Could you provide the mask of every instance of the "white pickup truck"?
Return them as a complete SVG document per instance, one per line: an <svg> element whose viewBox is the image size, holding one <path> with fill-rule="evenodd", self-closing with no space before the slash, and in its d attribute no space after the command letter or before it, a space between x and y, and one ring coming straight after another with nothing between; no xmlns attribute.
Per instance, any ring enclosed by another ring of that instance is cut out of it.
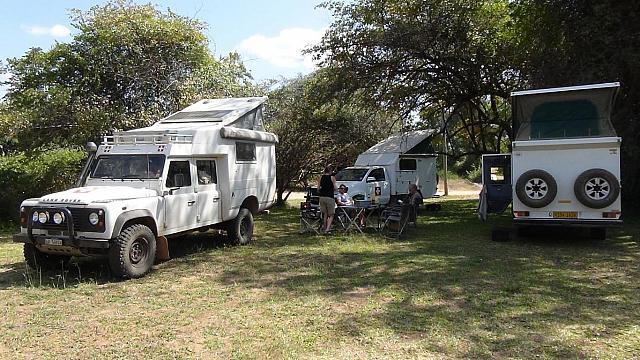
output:
<svg viewBox="0 0 640 360"><path fill-rule="evenodd" d="M354 166L342 169L336 175L337 185L343 184L349 188L349 193L354 200L374 200L384 206L397 199L408 194L409 184L416 184L424 198L430 198L436 193L438 181L436 163L437 156L432 148L430 136L435 132L427 130L419 130L393 135L373 146L363 153L359 155Z"/></svg>
<svg viewBox="0 0 640 360"><path fill-rule="evenodd" d="M168 259L167 239L193 230L224 229L235 243L246 244L251 240L253 232L253 217L261 210L271 206L275 199L275 135L264 131L262 120L264 97L203 100L165 118L150 127L117 133L105 138L101 145L90 150L90 156L76 188L23 201L20 208L21 231L14 236L14 241L24 243L24 258L31 267L59 267L73 256L107 256L113 275L128 278L140 277L149 272L156 258Z"/></svg>

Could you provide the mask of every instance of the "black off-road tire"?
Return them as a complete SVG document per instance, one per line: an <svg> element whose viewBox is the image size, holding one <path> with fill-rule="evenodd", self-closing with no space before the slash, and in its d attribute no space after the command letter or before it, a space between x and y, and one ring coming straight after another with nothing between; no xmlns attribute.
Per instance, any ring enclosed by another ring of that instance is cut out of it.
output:
<svg viewBox="0 0 640 360"><path fill-rule="evenodd" d="M595 227L589 229L589 238L592 240L599 240L597 241L605 240L607 235L607 229L604 227Z"/></svg>
<svg viewBox="0 0 640 360"><path fill-rule="evenodd" d="M519 200L524 204L532 208L541 208L550 204L555 198L557 194L557 184L552 175L545 171L540 169L533 169L522 174L518 179L516 183L516 194Z"/></svg>
<svg viewBox="0 0 640 360"><path fill-rule="evenodd" d="M516 229L516 233L517 237L525 238L534 237L536 234L537 229L535 227L531 226L518 226Z"/></svg>
<svg viewBox="0 0 640 360"><path fill-rule="evenodd" d="M66 269L71 258L71 256L63 255L57 255L44 253L37 249L35 245L31 244L24 244L23 250L25 261L31 268L36 269L40 268L44 270L57 270Z"/></svg>
<svg viewBox="0 0 640 360"><path fill-rule="evenodd" d="M152 231L147 226L139 224L136 224L126 227L115 240L111 244L109 251L109 264L112 272L115 276L123 278L140 278L150 271L155 259L156 249L156 239Z"/></svg>
<svg viewBox="0 0 640 360"><path fill-rule="evenodd" d="M618 179L609 171L602 169L590 169L579 175L574 184L574 193L579 202L588 207L596 209L600 209L609 206L619 197L620 191L620 185Z"/></svg>
<svg viewBox="0 0 640 360"><path fill-rule="evenodd" d="M250 210L246 208L241 208L238 213L235 219L230 222L227 229L228 239L229 237L230 242L236 245L246 245L250 243L252 239L254 224L253 216Z"/></svg>
<svg viewBox="0 0 640 360"><path fill-rule="evenodd" d="M512 229L508 228L501 227L497 227L493 229L492 228L492 232L491 237L493 241L498 242L507 242L512 240Z"/></svg>

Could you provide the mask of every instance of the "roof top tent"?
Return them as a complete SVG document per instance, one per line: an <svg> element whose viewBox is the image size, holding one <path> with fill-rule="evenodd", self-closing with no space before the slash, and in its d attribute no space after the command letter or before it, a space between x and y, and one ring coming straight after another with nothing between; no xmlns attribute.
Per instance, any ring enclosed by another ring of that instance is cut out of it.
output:
<svg viewBox="0 0 640 360"><path fill-rule="evenodd" d="M268 99L265 97L249 97L245 98L204 99L162 119L151 126L144 128L115 133L108 139L118 143L134 143L142 141L158 142L167 137L174 137L173 141L181 140L197 143L193 136L200 134L207 136L207 130L220 129L220 137L229 139L250 140L274 143L278 141L274 135L265 131L263 124L263 103Z"/></svg>
<svg viewBox="0 0 640 360"><path fill-rule="evenodd" d="M568 138L600 137L617 136L611 122L611 114L616 94L620 85L615 82L591 85L512 92L513 126L516 141Z"/></svg>
<svg viewBox="0 0 640 360"><path fill-rule="evenodd" d="M435 130L421 130L402 133L393 135L381 141L358 156L355 166L378 165L387 165L395 163L402 157L406 155L417 156L434 156L434 150L431 144L431 137L435 132Z"/></svg>

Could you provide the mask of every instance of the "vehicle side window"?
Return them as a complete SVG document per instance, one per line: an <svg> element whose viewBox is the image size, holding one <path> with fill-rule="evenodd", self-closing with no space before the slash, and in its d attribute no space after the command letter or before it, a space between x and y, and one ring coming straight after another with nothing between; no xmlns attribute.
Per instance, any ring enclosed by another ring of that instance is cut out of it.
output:
<svg viewBox="0 0 640 360"><path fill-rule="evenodd" d="M370 172L369 177L373 177L377 180L375 181L385 181L384 169L382 168L377 168L379 169L375 169Z"/></svg>
<svg viewBox="0 0 640 360"><path fill-rule="evenodd" d="M236 161L256 161L256 147L255 143L236 142Z"/></svg>
<svg viewBox="0 0 640 360"><path fill-rule="evenodd" d="M213 184L217 184L217 178L215 160L196 160L198 179L198 184L202 185Z"/></svg>
<svg viewBox="0 0 640 360"><path fill-rule="evenodd" d="M191 186L191 177L190 170L189 161L171 161L168 172L166 183L166 187L176 187L182 180L182 186Z"/></svg>
<svg viewBox="0 0 640 360"><path fill-rule="evenodd" d="M491 184L502 184L506 183L505 179L505 171L504 167L490 167L490 180Z"/></svg>
<svg viewBox="0 0 640 360"><path fill-rule="evenodd" d="M417 164L416 159L400 159L399 163L399 167L401 171L406 170L416 170L417 168Z"/></svg>

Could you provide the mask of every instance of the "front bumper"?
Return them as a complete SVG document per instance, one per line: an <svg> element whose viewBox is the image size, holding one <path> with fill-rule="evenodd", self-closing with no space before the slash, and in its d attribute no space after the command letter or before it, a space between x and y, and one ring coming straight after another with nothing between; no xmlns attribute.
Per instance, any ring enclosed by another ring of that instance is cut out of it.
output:
<svg viewBox="0 0 640 360"><path fill-rule="evenodd" d="M25 243L37 245L46 245L46 239L57 239L62 240L62 246L66 246L76 248L86 248L107 249L110 245L109 240L105 239L77 238L73 238L57 236L53 236L40 234L32 234L30 239L29 234L19 233L13 235L13 241L17 243Z"/></svg>
<svg viewBox="0 0 640 360"><path fill-rule="evenodd" d="M513 221L514 225L529 226L535 225L542 226L560 226L583 227L619 227L623 225L623 220L621 219L602 220L582 219L541 219L519 218L514 218Z"/></svg>

